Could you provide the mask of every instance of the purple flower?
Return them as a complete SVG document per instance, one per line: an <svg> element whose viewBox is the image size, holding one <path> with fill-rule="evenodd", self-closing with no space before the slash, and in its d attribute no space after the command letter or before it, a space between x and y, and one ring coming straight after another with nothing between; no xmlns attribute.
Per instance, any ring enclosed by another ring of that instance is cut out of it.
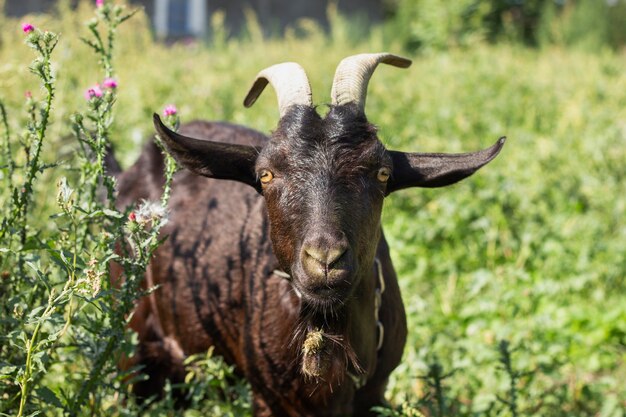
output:
<svg viewBox="0 0 626 417"><path fill-rule="evenodd" d="M85 97L88 101L89 100L95 97L102 97L103 95L102 89L101 89L100 85L97 84L87 89L85 93Z"/></svg>
<svg viewBox="0 0 626 417"><path fill-rule="evenodd" d="M177 114L177 107L176 109L175 105L169 104L171 105L167 105L164 109L164 113L163 111L164 116L173 116Z"/></svg>
<svg viewBox="0 0 626 417"><path fill-rule="evenodd" d="M22 29L24 33L29 33L35 30L35 28L32 24L28 23L23 23L22 25Z"/></svg>
<svg viewBox="0 0 626 417"><path fill-rule="evenodd" d="M113 78L105 78L102 85L104 88L113 89L117 88L118 86L118 85L117 81Z"/></svg>
<svg viewBox="0 0 626 417"><path fill-rule="evenodd" d="M104 0L96 0L96 7L101 8L99 7L103 7L104 3Z"/></svg>

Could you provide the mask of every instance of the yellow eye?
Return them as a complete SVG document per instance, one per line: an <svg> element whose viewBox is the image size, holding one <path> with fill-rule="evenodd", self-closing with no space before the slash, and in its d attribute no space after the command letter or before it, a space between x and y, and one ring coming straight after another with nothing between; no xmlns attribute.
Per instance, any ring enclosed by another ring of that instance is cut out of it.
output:
<svg viewBox="0 0 626 417"><path fill-rule="evenodd" d="M383 183L387 182L391 174L391 173L390 169L386 167L383 167L378 170L377 177L378 181L383 182Z"/></svg>
<svg viewBox="0 0 626 417"><path fill-rule="evenodd" d="M262 170L260 174L260 180L262 184L268 184L272 181L274 177L272 172L268 170Z"/></svg>

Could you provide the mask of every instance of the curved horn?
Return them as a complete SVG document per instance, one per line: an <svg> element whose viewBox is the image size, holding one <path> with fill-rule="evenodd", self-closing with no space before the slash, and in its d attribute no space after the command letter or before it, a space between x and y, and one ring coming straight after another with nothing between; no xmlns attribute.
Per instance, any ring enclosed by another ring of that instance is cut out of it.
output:
<svg viewBox="0 0 626 417"><path fill-rule="evenodd" d="M304 70L299 64L292 62L287 62L271 66L259 72L244 101L244 107L251 107L269 82L271 83L277 93L280 116L281 118L290 106L295 105L312 105L312 96L310 84L307 76Z"/></svg>
<svg viewBox="0 0 626 417"><path fill-rule="evenodd" d="M338 66L335 75L331 92L332 104L336 106L355 102L361 111L364 111L368 83L374 71L379 63L383 63L401 68L407 68L411 65L412 61L402 57L387 53L371 53L354 55L343 59Z"/></svg>

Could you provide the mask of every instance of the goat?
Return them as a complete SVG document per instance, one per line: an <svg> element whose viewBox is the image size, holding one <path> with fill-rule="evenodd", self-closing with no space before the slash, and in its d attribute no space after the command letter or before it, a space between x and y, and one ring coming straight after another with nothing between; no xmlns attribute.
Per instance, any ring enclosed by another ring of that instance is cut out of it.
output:
<svg viewBox="0 0 626 417"><path fill-rule="evenodd" d="M277 92L280 115L277 129L269 137L248 128L224 123L198 121L183 125L178 134L169 129L154 115L155 128L169 153L187 170L180 171L173 180L169 222L161 232L169 237L158 250L145 275L146 285L160 288L139 301L130 325L138 333L139 345L131 363L142 366L149 379L134 385L135 392L143 396L160 393L166 378L178 383L184 378L184 357L207 350L210 346L251 383L254 416L308 416L371 415L371 407L383 404L387 378L400 361L407 336L405 312L381 223L381 212L385 195L410 187L441 187L458 182L492 160L504 145L504 138L485 150L463 154L406 153L386 150L364 113L367 84L379 62L406 69L412 61L387 53L354 55L343 60L336 70L329 113L321 117L313 106L311 88L303 68L294 62L275 65L260 71L243 104L250 107L269 82ZM119 206L125 206L141 199L158 200L164 180L162 155L154 143L148 143L136 164L119 177Z"/></svg>

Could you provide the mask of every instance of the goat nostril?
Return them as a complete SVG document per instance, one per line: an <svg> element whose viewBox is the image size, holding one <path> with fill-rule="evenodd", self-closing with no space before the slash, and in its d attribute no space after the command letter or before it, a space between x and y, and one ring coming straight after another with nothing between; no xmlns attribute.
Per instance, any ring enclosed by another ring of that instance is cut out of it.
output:
<svg viewBox="0 0 626 417"><path fill-rule="evenodd" d="M339 247L337 248L333 248L328 251L327 256L326 264L330 266L341 258L347 250L347 248L343 247Z"/></svg>
<svg viewBox="0 0 626 417"><path fill-rule="evenodd" d="M324 264L325 266L326 262L326 256L323 250L317 248L311 247L307 247L304 251L306 255L320 263Z"/></svg>

